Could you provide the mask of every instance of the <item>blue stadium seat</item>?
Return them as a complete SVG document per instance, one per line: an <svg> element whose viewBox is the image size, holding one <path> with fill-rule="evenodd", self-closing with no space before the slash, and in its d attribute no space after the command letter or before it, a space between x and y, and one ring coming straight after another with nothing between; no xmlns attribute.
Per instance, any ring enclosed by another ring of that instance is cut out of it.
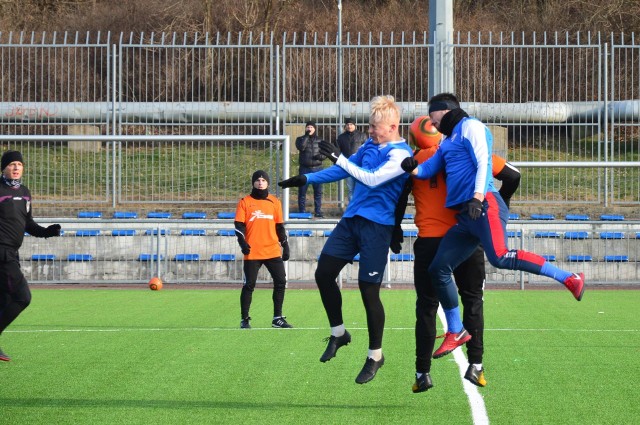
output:
<svg viewBox="0 0 640 425"><path fill-rule="evenodd" d="M158 235L158 233L162 236L170 234L170 231L167 229L160 229L160 231L158 232L158 229L149 229L145 231L145 235Z"/></svg>
<svg viewBox="0 0 640 425"><path fill-rule="evenodd" d="M147 214L147 218L154 219L167 219L171 218L172 214L169 212L150 212Z"/></svg>
<svg viewBox="0 0 640 425"><path fill-rule="evenodd" d="M552 214L532 214L531 217L532 220L555 220L555 216Z"/></svg>
<svg viewBox="0 0 640 425"><path fill-rule="evenodd" d="M360 254L357 254L353 259L354 262L359 262L360 260Z"/></svg>
<svg viewBox="0 0 640 425"><path fill-rule="evenodd" d="M390 261L414 261L414 255L409 253L401 253L399 254L391 254L390 257Z"/></svg>
<svg viewBox="0 0 640 425"><path fill-rule="evenodd" d="M599 216L601 217L599 218L604 221L624 221L624 216L622 215L605 215L607 214Z"/></svg>
<svg viewBox="0 0 640 425"><path fill-rule="evenodd" d="M604 256L604 261L607 262L628 262L630 258L626 255L606 255L608 256Z"/></svg>
<svg viewBox="0 0 640 425"><path fill-rule="evenodd" d="M213 254L210 259L210 261L235 261L236 256L233 254Z"/></svg>
<svg viewBox="0 0 640 425"><path fill-rule="evenodd" d="M601 232L599 236L601 240L602 239L624 239L625 236L623 232Z"/></svg>
<svg viewBox="0 0 640 425"><path fill-rule="evenodd" d="M589 237L589 233L585 231L569 231L564 233L564 239L580 239L578 240L584 239L588 239Z"/></svg>
<svg viewBox="0 0 640 425"><path fill-rule="evenodd" d="M635 239L640 239L640 232L636 232L635 237L637 238Z"/></svg>
<svg viewBox="0 0 640 425"><path fill-rule="evenodd" d="M218 215L218 219L234 219L235 217L235 212L218 212L217 217Z"/></svg>
<svg viewBox="0 0 640 425"><path fill-rule="evenodd" d="M559 232L549 231L537 231L533 234L535 238L556 238L560 237L560 233Z"/></svg>
<svg viewBox="0 0 640 425"><path fill-rule="evenodd" d="M418 231L416 230L407 230L403 231L403 237L414 237L414 238L418 236Z"/></svg>
<svg viewBox="0 0 640 425"><path fill-rule="evenodd" d="M56 259L56 255L52 254L34 254L30 257L32 261L52 261Z"/></svg>
<svg viewBox="0 0 640 425"><path fill-rule="evenodd" d="M566 220L573 221L587 221L591 218L587 215L579 214L567 214L565 217Z"/></svg>
<svg viewBox="0 0 640 425"><path fill-rule="evenodd" d="M78 230L75 235L78 237L82 237L99 236L100 234L100 230L94 229L90 229L92 230Z"/></svg>
<svg viewBox="0 0 640 425"><path fill-rule="evenodd" d="M216 232L216 234L219 236L236 236L235 229L221 229Z"/></svg>
<svg viewBox="0 0 640 425"><path fill-rule="evenodd" d="M138 258L138 261L144 262L153 261L158 261L158 254L148 254L142 253L144 254L140 254ZM164 260L164 256L162 254L160 257L160 260Z"/></svg>
<svg viewBox="0 0 640 425"><path fill-rule="evenodd" d="M590 255L568 255L567 257L567 261L570 262L591 262L592 260L592 256Z"/></svg>
<svg viewBox="0 0 640 425"><path fill-rule="evenodd" d="M136 212L120 212L116 211L115 213L114 211L113 218L116 219L134 219L138 218L138 216Z"/></svg>
<svg viewBox="0 0 640 425"><path fill-rule="evenodd" d="M556 260L556 256L552 254L543 254L545 255L541 255L546 261L551 262L555 262Z"/></svg>
<svg viewBox="0 0 640 425"><path fill-rule="evenodd" d="M204 236L207 234L206 233L205 229L183 229L180 234L183 236Z"/></svg>
<svg viewBox="0 0 640 425"><path fill-rule="evenodd" d="M80 211L78 214L78 218L102 218L102 212L96 211Z"/></svg>
<svg viewBox="0 0 640 425"><path fill-rule="evenodd" d="M135 236L136 232L135 230L131 229L116 229L112 231L112 236Z"/></svg>
<svg viewBox="0 0 640 425"><path fill-rule="evenodd" d="M520 237L522 236L522 232L520 231L507 231L507 237L510 238L516 237Z"/></svg>
<svg viewBox="0 0 640 425"><path fill-rule="evenodd" d="M84 262L93 261L94 259L92 255L88 254L69 254L67 258L68 261L73 262Z"/></svg>
<svg viewBox="0 0 640 425"><path fill-rule="evenodd" d="M508 218L508 220L520 220L520 215L516 213L509 213Z"/></svg>
<svg viewBox="0 0 640 425"><path fill-rule="evenodd" d="M312 230L300 230L297 229L293 230L289 230L287 234L291 237L310 237L314 234Z"/></svg>
<svg viewBox="0 0 640 425"><path fill-rule="evenodd" d="M200 255L198 254L176 254L174 258L174 261L186 262L191 261L199 261L200 259Z"/></svg>
<svg viewBox="0 0 640 425"><path fill-rule="evenodd" d="M332 231L330 230L326 230L323 232L323 236L325 237L329 237L331 235Z"/></svg>
<svg viewBox="0 0 640 425"><path fill-rule="evenodd" d="M202 212L184 212L182 216L183 219L206 219L207 216L206 213Z"/></svg>
<svg viewBox="0 0 640 425"><path fill-rule="evenodd" d="M404 214L403 219L411 220L414 219L414 215L409 213L405 213L407 214Z"/></svg>
<svg viewBox="0 0 640 425"><path fill-rule="evenodd" d="M289 218L292 219L310 219L312 218L312 214L307 212L303 213L289 213Z"/></svg>

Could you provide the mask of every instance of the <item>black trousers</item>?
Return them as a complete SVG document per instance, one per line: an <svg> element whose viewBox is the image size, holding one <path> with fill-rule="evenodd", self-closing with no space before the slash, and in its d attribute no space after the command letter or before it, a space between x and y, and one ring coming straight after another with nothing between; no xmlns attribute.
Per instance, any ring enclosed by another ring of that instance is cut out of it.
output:
<svg viewBox="0 0 640 425"><path fill-rule="evenodd" d="M314 210L315 214L322 214L322 201L323 189L322 184L318 183L311 184L314 194ZM310 184L307 184L298 188L298 204L299 212L306 212L306 201L307 191ZM299 174L306 174L319 171L323 167L305 167L299 166Z"/></svg>
<svg viewBox="0 0 640 425"><path fill-rule="evenodd" d="M0 334L14 321L23 310L27 308L31 301L31 293L26 280L21 271L17 251L0 248Z"/></svg>
<svg viewBox="0 0 640 425"><path fill-rule="evenodd" d="M256 283L259 270L263 264L267 268L273 280L274 287L272 297L274 309L274 317L282 316L282 308L284 300L286 284L286 275L284 263L281 257L261 260L245 260L243 268L244 270L244 283L241 292L240 300L241 310L241 318L249 317L249 312Z"/></svg>
<svg viewBox="0 0 640 425"><path fill-rule="evenodd" d="M416 371L424 373L430 371L432 353L434 349L436 334L436 316L439 303L437 293L428 270L442 238L419 238L414 242L414 283L417 297L416 302L416 323L415 327L416 353ZM483 310L483 296L485 277L485 263L483 249L479 246L471 256L454 270L454 276L463 307L463 325L473 338L466 344L469 363L482 363L484 319Z"/></svg>

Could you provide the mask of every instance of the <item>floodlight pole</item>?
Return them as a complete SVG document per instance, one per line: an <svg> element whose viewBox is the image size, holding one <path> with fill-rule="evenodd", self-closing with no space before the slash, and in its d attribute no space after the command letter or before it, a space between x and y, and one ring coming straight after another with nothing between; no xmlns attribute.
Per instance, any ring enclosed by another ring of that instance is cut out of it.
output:
<svg viewBox="0 0 640 425"><path fill-rule="evenodd" d="M437 94L445 92L455 93L455 86L453 70L453 49L450 47L453 39L453 0L429 0L429 44L433 45L433 48L429 50L429 98Z"/></svg>

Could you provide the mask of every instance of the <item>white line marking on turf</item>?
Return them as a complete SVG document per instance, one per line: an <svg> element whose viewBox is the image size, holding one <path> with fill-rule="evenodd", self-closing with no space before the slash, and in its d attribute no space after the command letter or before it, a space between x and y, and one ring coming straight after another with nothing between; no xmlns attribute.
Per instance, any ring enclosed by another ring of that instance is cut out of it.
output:
<svg viewBox="0 0 640 425"><path fill-rule="evenodd" d="M482 395L479 392L476 386L464 379L464 375L468 366L468 362L464 354L462 349L457 349L452 352L455 361L458 366L463 387L468 399L471 410L473 422L474 425L482 425L489 424L489 419ZM447 324L443 309L440 305L438 308L438 315L445 329L447 328Z"/></svg>

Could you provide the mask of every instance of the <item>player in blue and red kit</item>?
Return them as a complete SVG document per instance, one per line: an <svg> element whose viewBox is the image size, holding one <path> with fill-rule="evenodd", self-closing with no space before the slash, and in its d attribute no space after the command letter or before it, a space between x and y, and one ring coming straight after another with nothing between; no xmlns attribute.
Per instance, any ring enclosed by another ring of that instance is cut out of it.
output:
<svg viewBox="0 0 640 425"><path fill-rule="evenodd" d="M339 148L327 142L320 142L321 152L336 165L318 172L296 176L278 183L284 188L304 185L310 183L326 183L340 180L351 176L356 179L352 198L345 212L323 247L315 274L315 278L331 328L331 335L328 340L328 346L319 361L325 362L334 357L339 348L350 343L351 337L343 322L341 293L336 281L341 270L359 253L360 257L358 284L366 313L369 337L369 348L364 367L356 378L356 383L363 384L372 380L383 363L382 342L385 319L385 312L379 295L389 249L395 229L395 207L408 176L400 166L404 159L412 156L412 150L399 133L401 109L391 96L379 96L372 99L369 123L369 138L349 159L340 154Z"/></svg>
<svg viewBox="0 0 640 425"><path fill-rule="evenodd" d="M429 115L433 124L445 137L433 157L421 164L412 157L403 161L402 168L420 179L429 179L443 169L446 174L447 196L445 206L459 211L458 222L444 236L429 269L447 320L448 328L444 342L433 354L434 358L442 357L466 342L471 338L460 320L456 287L451 276L453 270L473 253L481 242L490 264L498 268L524 271L552 278L565 285L579 302L582 298L584 289L584 276L559 269L537 254L521 250L508 250L506 227L509 210L493 185L491 152L492 148L492 136L487 127L479 121L470 117L461 109L456 95L445 93L434 96L429 102Z"/></svg>

